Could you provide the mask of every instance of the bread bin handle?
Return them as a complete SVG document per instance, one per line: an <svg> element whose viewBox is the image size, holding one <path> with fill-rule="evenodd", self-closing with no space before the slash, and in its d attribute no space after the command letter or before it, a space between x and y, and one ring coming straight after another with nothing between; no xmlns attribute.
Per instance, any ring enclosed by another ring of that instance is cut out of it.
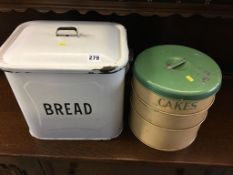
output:
<svg viewBox="0 0 233 175"><path fill-rule="evenodd" d="M59 37L63 36L64 38L64 36L67 37L78 37L79 35L78 31L76 27L58 27L56 31L56 36ZM70 33L67 31L72 31L74 32ZM66 31L68 32L66 33L65 34Z"/></svg>

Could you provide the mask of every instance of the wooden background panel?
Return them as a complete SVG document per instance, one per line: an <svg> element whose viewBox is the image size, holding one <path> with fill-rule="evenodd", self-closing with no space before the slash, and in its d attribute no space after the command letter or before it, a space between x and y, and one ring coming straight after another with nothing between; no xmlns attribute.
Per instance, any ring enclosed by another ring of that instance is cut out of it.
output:
<svg viewBox="0 0 233 175"><path fill-rule="evenodd" d="M67 1L59 0L42 0L44 1L36 0L1 0L0 5L0 11L9 11L13 9L22 12L29 8L35 9L41 12L47 12L51 10L59 13L63 13L68 11L72 9L77 10L83 14L84 14L90 11L95 11L104 15L109 14L116 13L120 15L126 15L134 13L140 14L146 16L158 15L161 16L166 16L174 14L179 14L185 17L189 17L195 14L201 15L207 17L216 17L220 16L227 17L233 17L232 4L230 0L192 0L133 0L89 0L85 1L79 0L65 0Z"/></svg>

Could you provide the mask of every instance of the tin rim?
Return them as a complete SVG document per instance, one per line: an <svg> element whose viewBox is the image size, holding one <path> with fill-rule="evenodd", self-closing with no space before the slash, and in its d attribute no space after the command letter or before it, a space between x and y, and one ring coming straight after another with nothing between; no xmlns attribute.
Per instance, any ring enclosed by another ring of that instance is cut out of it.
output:
<svg viewBox="0 0 233 175"><path fill-rule="evenodd" d="M133 130L131 124L130 127L132 131L132 132L137 139L147 146L153 149L159 150L162 151L166 151L170 152L175 151L179 151L184 149L190 146L195 140L197 136L197 133L196 135L193 139L193 140L190 141L189 144L185 145L185 147L182 147L178 149L170 149L158 148L154 148L156 147L151 144L147 143L144 143L146 142L142 139L140 139L142 138L136 135L138 134L135 134L134 129Z"/></svg>
<svg viewBox="0 0 233 175"><path fill-rule="evenodd" d="M149 108L156 111L166 114L170 115L174 115L177 116L176 114L167 112L158 108L158 107L153 106L149 104L142 99L135 89L132 80L131 82L131 87L133 92L138 98L138 100L139 98L141 102L148 106L148 108ZM208 110L213 104L215 100L215 95L211 96L212 98L211 102L207 105L207 107L201 110L194 113L180 114L178 116L194 115L198 113L202 113L204 111ZM154 91L149 91L150 90L146 88L146 90L147 90L154 95L156 96L165 97L163 96L162 96L153 92ZM169 100L173 100L175 101L180 99L171 99ZM200 99L199 102L202 100L206 100L204 99ZM145 88L144 85L143 87ZM183 100L186 101L188 100ZM138 83L140 83L139 81ZM167 98L166 96L165 98ZM188 101L190 101L189 99Z"/></svg>
<svg viewBox="0 0 233 175"><path fill-rule="evenodd" d="M130 122L129 120L131 130L137 139L146 145L154 149L165 151L177 151L185 148L192 144L196 138L198 134L199 128L200 130L201 123L195 127L194 128L190 128L183 130L174 130L162 128L155 126L150 123L136 114L135 116L130 118ZM179 143L181 143L181 144L170 146L165 146L161 145L159 140L155 141L151 141L150 137L151 138L154 137L156 138L156 134L158 137L158 133L156 132L160 132L166 134L163 136L167 139L166 140L170 139L167 137L173 137L169 134L174 134L175 137L177 137ZM143 136L145 133L145 128L147 131L147 129L154 133L153 135L148 138ZM180 134L184 134L184 138L180 140L179 137ZM189 133L188 135L190 139L186 140L187 132ZM144 127L140 124L142 123L145 125Z"/></svg>
<svg viewBox="0 0 233 175"><path fill-rule="evenodd" d="M200 126L205 120L205 119L200 122L197 124L191 127L179 129L175 129L162 127L158 125L155 125L150 122L146 120L135 110L134 109L133 107L132 109L132 103L131 105L131 116L133 111L134 112L139 116L137 117L139 117L145 122L153 126L154 127L156 127L160 129L169 131L174 132L182 132L182 131L194 129L196 127Z"/></svg>
<svg viewBox="0 0 233 175"><path fill-rule="evenodd" d="M215 97L213 97L213 99L209 105L208 106L208 107L203 110L199 111L195 113L185 114L181 114L169 113L161 110L157 108L146 103L143 99L139 97L135 90L133 88L133 92L132 95L134 95L143 105L151 110L162 113L163 114L164 114L176 117L182 117L189 116L198 115L198 114L206 112L211 107L215 100ZM130 100L131 102L132 104L132 96Z"/></svg>
<svg viewBox="0 0 233 175"><path fill-rule="evenodd" d="M180 45L168 44L160 45L154 46L144 50L138 55L134 65L134 74L137 79L141 83L150 90L155 92L163 96L170 98L181 98L187 100L198 100L206 98L215 94L219 91L221 85L222 79L222 74L220 69L216 62L212 58L206 54L200 51L190 47ZM189 81L193 80L192 76L189 77L190 71L196 74L198 81L195 81L195 87L191 84L187 84L180 80L180 75L184 76L188 76ZM170 69L174 70L180 66L184 66L186 68L174 75L174 79L183 84L178 87L171 77L169 71ZM202 76L200 73L205 71L209 69L209 73L210 78L207 84L203 84L201 80ZM173 82L172 85L167 84L167 79L169 82L169 78ZM163 72L163 77L159 76L159 72ZM200 62L204 64L199 65ZM154 59L155 56L158 59ZM151 70L147 70L148 67ZM166 77L166 79L163 78Z"/></svg>
<svg viewBox="0 0 233 175"><path fill-rule="evenodd" d="M154 99L157 95L157 97L163 97L172 101L182 100L185 101L194 101L203 102L204 100L208 100L208 98L212 98L212 99L214 98L216 94L209 96L205 98L197 99L188 99L176 98L172 98L165 96L162 95L153 91L152 91L146 87L138 80L136 79L138 78L134 77L133 78L131 81L131 86L134 91L137 92L137 90L135 89L142 90L140 91L148 93L152 95L152 101L153 103L153 97ZM212 102L209 102L209 104L211 103L212 105ZM208 106L210 105L206 105L204 106ZM141 96L139 95L138 95L139 97ZM137 86L134 86L135 85Z"/></svg>
<svg viewBox="0 0 233 175"><path fill-rule="evenodd" d="M205 121L208 115L208 111L204 111L204 112L199 114L187 116L173 116L175 115L164 114L154 110L152 110L143 105L138 99L133 99L135 100L131 100L131 106L136 113L153 125L158 126L165 128L174 129L185 129L193 127L200 123Z"/></svg>

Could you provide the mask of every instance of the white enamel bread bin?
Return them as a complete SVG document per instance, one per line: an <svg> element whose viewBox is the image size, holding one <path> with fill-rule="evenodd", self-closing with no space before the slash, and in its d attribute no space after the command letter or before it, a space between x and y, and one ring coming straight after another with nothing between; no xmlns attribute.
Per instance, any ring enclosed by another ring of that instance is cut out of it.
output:
<svg viewBox="0 0 233 175"><path fill-rule="evenodd" d="M4 71L26 120L31 135L37 138L44 139L83 139L100 140L110 139L118 136L122 130L124 84L124 80L126 69L128 62L128 52L126 30L122 25L114 23L104 22L52 21L32 21L20 25L2 46L0 52L0 66Z"/></svg>

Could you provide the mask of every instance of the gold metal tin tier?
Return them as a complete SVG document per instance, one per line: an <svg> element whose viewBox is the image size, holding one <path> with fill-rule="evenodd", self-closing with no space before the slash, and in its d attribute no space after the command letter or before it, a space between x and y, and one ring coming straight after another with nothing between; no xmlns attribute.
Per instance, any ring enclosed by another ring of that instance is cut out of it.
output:
<svg viewBox="0 0 233 175"><path fill-rule="evenodd" d="M143 118L147 121L151 123L151 124L170 129L184 129L196 126L198 124L206 119L208 112L208 107L206 110L196 113L186 115L182 114L171 114L161 111L156 110L156 109L151 106L140 100L137 94L133 93L132 95L131 102L132 108Z"/></svg>
<svg viewBox="0 0 233 175"><path fill-rule="evenodd" d="M134 77L132 83L132 87L134 91L140 99L141 99L147 104L151 106L155 109L168 113L177 114L191 114L200 112L207 109L211 106L214 101L215 97L214 95L204 99L198 100L190 100L176 99L172 99L165 97L161 96L157 93L153 92L146 88Z"/></svg>
<svg viewBox="0 0 233 175"><path fill-rule="evenodd" d="M152 148L165 151L174 151L186 148L188 146L194 141L197 135L201 123L193 127L186 129L175 130L173 129L168 129L153 125L144 119L133 109L131 109L131 115L129 123L130 123L130 127L135 136L142 142Z"/></svg>

